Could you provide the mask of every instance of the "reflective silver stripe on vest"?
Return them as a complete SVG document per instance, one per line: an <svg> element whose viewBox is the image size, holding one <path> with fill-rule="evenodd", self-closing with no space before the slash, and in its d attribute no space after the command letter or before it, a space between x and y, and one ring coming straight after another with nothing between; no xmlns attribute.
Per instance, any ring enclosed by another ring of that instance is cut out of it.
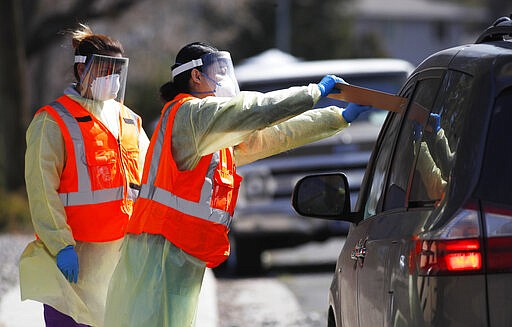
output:
<svg viewBox="0 0 512 327"><path fill-rule="evenodd" d="M109 202L114 200L118 200L123 199L123 190L122 186L117 188L113 188L94 191L75 192L67 193L61 193L60 197L64 205L65 206L82 205L95 204Z"/></svg>
<svg viewBox="0 0 512 327"><path fill-rule="evenodd" d="M140 185L137 185L137 188L134 188L131 183L128 184L127 199L133 201L134 203L137 199L139 195L140 189ZM138 126L137 121L138 123L138 116L133 112L126 110L125 111L131 118L135 126ZM140 129L138 128L136 130L137 132L138 146L140 150ZM123 120L125 119L124 114L122 115Z"/></svg>
<svg viewBox="0 0 512 327"><path fill-rule="evenodd" d="M71 136L74 148L78 182L78 192L63 193L59 193L62 203L66 206L82 205L102 203L117 200L123 199L123 186L119 187L94 191L92 191L89 173L87 165L83 137L78 123L71 113L59 102L53 102L50 104L61 118L66 126Z"/></svg>
<svg viewBox="0 0 512 327"><path fill-rule="evenodd" d="M199 202L195 202L184 199L168 191L154 185L160 159L164 137L164 132L170 112L175 103L171 103L164 114L153 150L153 154L146 184L143 184L140 193L140 197L152 200L166 206L188 215L203 219L209 221L222 224L228 227L230 226L231 218L228 212L210 207L213 185L213 175L219 161L219 156L218 152L213 154L204 183L203 183Z"/></svg>

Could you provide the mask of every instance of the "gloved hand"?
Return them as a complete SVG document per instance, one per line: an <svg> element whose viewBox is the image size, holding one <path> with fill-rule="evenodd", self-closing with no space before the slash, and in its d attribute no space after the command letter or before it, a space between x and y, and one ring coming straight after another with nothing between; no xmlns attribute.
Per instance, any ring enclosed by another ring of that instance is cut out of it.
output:
<svg viewBox="0 0 512 327"><path fill-rule="evenodd" d="M415 141L419 141L422 139L423 133L423 126L415 120L413 120L413 140Z"/></svg>
<svg viewBox="0 0 512 327"><path fill-rule="evenodd" d="M68 281L76 283L78 278L79 268L78 257L73 245L70 245L60 250L56 257L57 265Z"/></svg>
<svg viewBox="0 0 512 327"><path fill-rule="evenodd" d="M427 124L433 131L436 135L438 133L441 127L440 126L440 118L441 118L439 114L431 113Z"/></svg>
<svg viewBox="0 0 512 327"><path fill-rule="evenodd" d="M353 103L349 103L348 105L342 113L343 118L349 123L353 122L360 114L369 110L373 107L369 106L364 106Z"/></svg>
<svg viewBox="0 0 512 327"><path fill-rule="evenodd" d="M317 85L321 92L321 96L324 97L326 96L333 91L334 88L336 83L342 83L346 84L346 82L341 78L337 76L333 75L327 75L322 78L322 79Z"/></svg>

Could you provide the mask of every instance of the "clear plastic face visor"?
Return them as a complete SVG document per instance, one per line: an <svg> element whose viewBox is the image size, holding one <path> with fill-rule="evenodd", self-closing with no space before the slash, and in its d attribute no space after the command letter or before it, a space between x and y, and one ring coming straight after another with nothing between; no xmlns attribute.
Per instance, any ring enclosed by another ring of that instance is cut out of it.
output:
<svg viewBox="0 0 512 327"><path fill-rule="evenodd" d="M172 72L173 78L182 72L201 66L202 74L208 79L208 83L212 89L211 93L213 93L219 97L232 97L237 95L240 91L236 78L233 65L231 58L230 53L225 51L219 51L217 52L209 53L204 55L199 59L185 63L175 68Z"/></svg>
<svg viewBox="0 0 512 327"><path fill-rule="evenodd" d="M125 102L124 101L129 58L98 55L94 54L86 64L87 58L84 56L75 56L75 63L84 63L87 65L80 75L81 93L82 97L98 101L103 101L114 100L121 103Z"/></svg>

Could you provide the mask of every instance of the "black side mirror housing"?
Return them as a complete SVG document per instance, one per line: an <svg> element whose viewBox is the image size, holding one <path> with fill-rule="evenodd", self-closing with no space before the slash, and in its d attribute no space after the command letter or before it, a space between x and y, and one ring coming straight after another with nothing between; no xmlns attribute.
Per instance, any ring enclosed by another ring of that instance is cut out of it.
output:
<svg viewBox="0 0 512 327"><path fill-rule="evenodd" d="M296 212L305 216L336 220L345 220L351 222L355 222L355 216L351 212L349 187L347 177L342 173L329 173L327 174L309 175L299 180L294 189L292 197L292 205Z"/></svg>

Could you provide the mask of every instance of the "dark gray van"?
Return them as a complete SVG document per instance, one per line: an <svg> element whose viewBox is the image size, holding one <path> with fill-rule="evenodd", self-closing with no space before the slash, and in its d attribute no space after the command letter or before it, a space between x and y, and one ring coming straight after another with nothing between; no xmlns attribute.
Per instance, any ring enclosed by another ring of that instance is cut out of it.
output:
<svg viewBox="0 0 512 327"><path fill-rule="evenodd" d="M404 113L389 113L367 168L355 208L351 211L348 182L342 173L306 177L297 183L293 199L294 208L301 214L351 222L351 226L338 260L329 294L328 326L479 326L512 326L512 157L510 132L512 128L512 20L504 16L487 29L475 43L444 50L431 56L418 66L399 93L410 100Z"/></svg>

